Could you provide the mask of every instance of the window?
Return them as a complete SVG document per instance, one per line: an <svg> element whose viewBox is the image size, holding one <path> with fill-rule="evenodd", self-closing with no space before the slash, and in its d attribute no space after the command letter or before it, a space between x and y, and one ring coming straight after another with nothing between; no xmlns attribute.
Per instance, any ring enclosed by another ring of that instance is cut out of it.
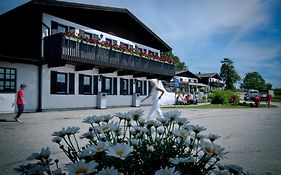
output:
<svg viewBox="0 0 281 175"><path fill-rule="evenodd" d="M106 42L110 43L112 45L117 45L117 40L106 38Z"/></svg>
<svg viewBox="0 0 281 175"><path fill-rule="evenodd" d="M68 26L66 26L62 24L60 24L54 21L52 21L51 24L51 33L54 34L60 33L64 33L68 31Z"/></svg>
<svg viewBox="0 0 281 175"><path fill-rule="evenodd" d="M97 34L93 34L93 38L97 40L99 40L99 36Z"/></svg>
<svg viewBox="0 0 281 175"><path fill-rule="evenodd" d="M57 33L65 33L67 31L67 27L62 25L58 24Z"/></svg>
<svg viewBox="0 0 281 175"><path fill-rule="evenodd" d="M92 38L92 34L90 33L85 32L84 36L88 38Z"/></svg>
<svg viewBox="0 0 281 175"><path fill-rule="evenodd" d="M69 91L69 94L75 94L75 74L73 73L69 73L69 87L68 85L69 89L68 87Z"/></svg>
<svg viewBox="0 0 281 175"><path fill-rule="evenodd" d="M142 95L142 88L143 90L142 85L142 81L138 80L136 80L136 93L138 93Z"/></svg>
<svg viewBox="0 0 281 175"><path fill-rule="evenodd" d="M61 73L59 72L51 71L51 94L67 94L67 73Z"/></svg>
<svg viewBox="0 0 281 175"><path fill-rule="evenodd" d="M16 69L12 68L0 68L0 92L16 92Z"/></svg>
<svg viewBox="0 0 281 175"><path fill-rule="evenodd" d="M79 74L79 94L89 95L92 94L92 76L87 75Z"/></svg>
<svg viewBox="0 0 281 175"><path fill-rule="evenodd" d="M106 77L102 76L101 81L102 79L102 92L106 92L108 95L112 95L112 78L108 77Z"/></svg>
<svg viewBox="0 0 281 175"><path fill-rule="evenodd" d="M125 43L121 42L120 41L120 46L124 47L125 48L129 48L129 45Z"/></svg>
<svg viewBox="0 0 281 175"><path fill-rule="evenodd" d="M98 94L98 88L99 76L95 75L93 77L93 94L96 95Z"/></svg>
<svg viewBox="0 0 281 175"><path fill-rule="evenodd" d="M120 95L129 95L129 84L127 83L129 83L128 79L126 79L120 78Z"/></svg>

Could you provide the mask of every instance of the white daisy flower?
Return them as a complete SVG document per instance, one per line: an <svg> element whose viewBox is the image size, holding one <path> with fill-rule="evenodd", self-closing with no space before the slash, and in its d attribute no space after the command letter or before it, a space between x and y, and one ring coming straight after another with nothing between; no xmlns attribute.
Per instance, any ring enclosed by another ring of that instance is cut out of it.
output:
<svg viewBox="0 0 281 175"><path fill-rule="evenodd" d="M195 162L195 158L193 157L189 157L185 158L173 158L175 159L171 158L169 160L172 164L177 165L181 163L185 164L183 163Z"/></svg>
<svg viewBox="0 0 281 175"><path fill-rule="evenodd" d="M90 146L86 147L88 148L82 149L82 150L79 154L78 153L79 157L84 158L92 156L96 154L95 149L96 151L95 146L96 145L92 145Z"/></svg>
<svg viewBox="0 0 281 175"><path fill-rule="evenodd" d="M119 175L119 172L113 167L108 168L110 167L105 167L107 168L102 168L101 171L98 172L97 175Z"/></svg>
<svg viewBox="0 0 281 175"><path fill-rule="evenodd" d="M41 153L33 153L26 159L29 160L42 160L40 159L44 158L46 159L50 157L51 153L51 152L47 146L46 148L42 148L40 152Z"/></svg>
<svg viewBox="0 0 281 175"><path fill-rule="evenodd" d="M119 118L120 120L125 119L127 118L128 114L129 113L124 113L118 112L114 114L114 116Z"/></svg>
<svg viewBox="0 0 281 175"><path fill-rule="evenodd" d="M169 119L167 118L158 118L156 119L164 125L168 123Z"/></svg>
<svg viewBox="0 0 281 175"><path fill-rule="evenodd" d="M214 151L213 151L215 155L221 158L224 158L227 153L226 151L225 153L225 148L221 147L220 145L214 144Z"/></svg>
<svg viewBox="0 0 281 175"><path fill-rule="evenodd" d="M170 168L166 167L163 169L162 167L161 169L156 171L155 174L156 175L180 175L180 172L176 171L175 168L175 167Z"/></svg>
<svg viewBox="0 0 281 175"><path fill-rule="evenodd" d="M85 163L84 161L80 161L75 163L71 163L67 165L66 164L66 169L69 173L69 175L90 175L88 174L92 173L96 172L96 167L99 165L94 161L92 161L88 163Z"/></svg>
<svg viewBox="0 0 281 175"><path fill-rule="evenodd" d="M79 132L80 128L78 127L72 126L74 127L67 127L65 131L66 134L69 135L75 134Z"/></svg>
<svg viewBox="0 0 281 175"><path fill-rule="evenodd" d="M138 139L130 139L130 143L135 146L137 146L140 142L142 140Z"/></svg>
<svg viewBox="0 0 281 175"><path fill-rule="evenodd" d="M188 137L190 133L190 132L184 129L175 129L177 130L173 130L172 132L174 135L174 136L183 138L184 139Z"/></svg>
<svg viewBox="0 0 281 175"><path fill-rule="evenodd" d="M106 133L113 131L115 131L118 127L116 123L102 123L101 126L99 126L97 127L99 131L103 131L101 132Z"/></svg>
<svg viewBox="0 0 281 175"><path fill-rule="evenodd" d="M89 131L85 133L80 136L81 139L85 138L88 139L92 139L94 136L95 135L91 132Z"/></svg>
<svg viewBox="0 0 281 175"><path fill-rule="evenodd" d="M189 125L188 128L193 131L197 134L205 130L206 130L206 128L202 126L196 125Z"/></svg>
<svg viewBox="0 0 281 175"><path fill-rule="evenodd" d="M153 146L149 146L147 149L147 151L154 152L155 150Z"/></svg>
<svg viewBox="0 0 281 175"><path fill-rule="evenodd" d="M133 147L130 147L132 146L126 144L122 144L118 143L118 144L110 146L107 148L106 153L109 156L116 157L121 159L124 160L132 151L133 153Z"/></svg>
<svg viewBox="0 0 281 175"><path fill-rule="evenodd" d="M50 149L47 147L46 148L42 148L40 154L44 159L46 159L50 157L51 153Z"/></svg>
<svg viewBox="0 0 281 175"><path fill-rule="evenodd" d="M56 136L54 137L53 137L52 141L56 143L60 144L60 143L62 139L61 137Z"/></svg>
<svg viewBox="0 0 281 175"><path fill-rule="evenodd" d="M131 116L132 119L136 121L137 121L143 116L144 112L144 110L142 109L136 109L138 110L133 110L128 112L128 115Z"/></svg>
<svg viewBox="0 0 281 175"><path fill-rule="evenodd" d="M99 152L98 153L100 152L104 152L109 144L110 143L104 142L98 142L95 146L95 152Z"/></svg>
<svg viewBox="0 0 281 175"><path fill-rule="evenodd" d="M102 121L107 122L113 118L113 116L109 114L105 115L100 116L102 117Z"/></svg>
<svg viewBox="0 0 281 175"><path fill-rule="evenodd" d="M172 110L174 111L171 111L163 113L164 118L166 118L170 121L174 121L178 118L180 117L181 113L181 112L177 110Z"/></svg>
<svg viewBox="0 0 281 175"><path fill-rule="evenodd" d="M205 142L206 141L201 141L200 144L201 147L206 154L213 154L214 150L214 144L213 143Z"/></svg>
<svg viewBox="0 0 281 175"><path fill-rule="evenodd" d="M221 137L219 136L214 134L210 134L206 137L212 142L213 142L219 138Z"/></svg>
<svg viewBox="0 0 281 175"><path fill-rule="evenodd" d="M102 116L92 115L93 116L88 116L87 118L83 120L83 123L93 124L94 123L99 123L103 120Z"/></svg>
<svg viewBox="0 0 281 175"><path fill-rule="evenodd" d="M164 133L164 129L162 128L158 128L156 132L160 135Z"/></svg>
<svg viewBox="0 0 281 175"><path fill-rule="evenodd" d="M146 122L146 120L142 118L141 117L138 121L141 126L145 126L144 125Z"/></svg>
<svg viewBox="0 0 281 175"><path fill-rule="evenodd" d="M64 137L66 134L66 130L67 129L63 128L61 130L53 133L52 136Z"/></svg>
<svg viewBox="0 0 281 175"><path fill-rule="evenodd" d="M140 132L147 133L150 131L146 128L137 126L133 126L133 127L136 132Z"/></svg>
<svg viewBox="0 0 281 175"><path fill-rule="evenodd" d="M185 125L186 124L190 122L186 119L188 118L176 118L176 121L179 126Z"/></svg>

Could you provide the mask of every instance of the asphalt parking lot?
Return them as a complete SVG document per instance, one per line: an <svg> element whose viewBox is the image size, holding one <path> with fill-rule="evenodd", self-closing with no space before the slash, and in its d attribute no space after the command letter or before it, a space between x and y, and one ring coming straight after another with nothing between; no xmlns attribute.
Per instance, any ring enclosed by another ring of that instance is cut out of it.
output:
<svg viewBox="0 0 281 175"><path fill-rule="evenodd" d="M242 166L245 170L258 175L274 175L281 174L281 104L277 102L278 108L260 108L238 109L179 109L182 113L182 117L187 117L191 123L205 126L207 128L206 133L213 133L222 137L217 141L221 146L225 147L228 152L227 159L224 159L224 163L231 164L236 164ZM37 113L24 113L21 118L23 122L19 123L11 122L15 114L0 114L0 136L1 140L0 145L0 175L11 175L16 174L13 169L19 165L29 163L25 160L31 153L40 151L44 147L49 146L53 153L53 158L65 159L64 155L59 150L56 144L52 143L52 133L59 130L63 127L72 126L79 126L82 134L87 131L88 125L81 122L86 116L96 114L112 114L116 112L126 112L137 108L127 107L129 108L115 108L103 110L97 110L57 111ZM140 107L145 110L145 114L149 112L149 107ZM163 108L163 111L168 111L173 109Z"/></svg>

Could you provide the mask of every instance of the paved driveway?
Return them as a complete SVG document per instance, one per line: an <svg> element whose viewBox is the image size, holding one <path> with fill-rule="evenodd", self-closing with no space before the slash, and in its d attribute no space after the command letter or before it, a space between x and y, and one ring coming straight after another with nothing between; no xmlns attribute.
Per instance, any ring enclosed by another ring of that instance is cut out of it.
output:
<svg viewBox="0 0 281 175"><path fill-rule="evenodd" d="M222 137L217 141L221 146L225 147L229 153L224 161L229 164L236 164L240 165L250 172L259 175L274 175L281 174L281 107L276 108L262 108L240 109L185 109L181 110L183 116L188 118L192 124L204 125L207 129L206 133L215 133ZM79 126L83 134L89 126L82 123L82 119L89 115L98 114L112 114L116 112L125 112L137 108L112 108L114 109L100 110L59 111L54 112L32 113L24 113L22 117L23 123L7 122L3 122L6 120L11 120L14 114L0 114L0 144L0 175L15 174L13 169L19 165L28 163L24 160L33 152L38 152L43 147L49 146L54 154L52 158L58 158L63 160L65 157L51 140L51 134L55 131L59 131L62 127L73 126ZM145 114L149 112L149 107L141 107L145 110ZM164 111L171 110L165 108Z"/></svg>

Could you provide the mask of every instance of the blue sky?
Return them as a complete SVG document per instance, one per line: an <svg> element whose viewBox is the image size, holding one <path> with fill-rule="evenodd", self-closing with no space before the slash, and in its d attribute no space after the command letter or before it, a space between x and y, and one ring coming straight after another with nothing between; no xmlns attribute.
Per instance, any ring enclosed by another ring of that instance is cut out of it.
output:
<svg viewBox="0 0 281 175"><path fill-rule="evenodd" d="M240 76L243 78L247 72L256 72L260 73L266 82L273 84L274 88L281 87L281 0L143 0L139 1L127 0L67 0L74 2L106 6L125 8L129 10L146 25L169 45L173 48L173 53L182 59L187 65L190 71L194 73L202 72L219 72L221 65L220 61L227 57L233 60L235 68ZM29 0L6 0L0 2L0 14L5 12L28 1Z"/></svg>

